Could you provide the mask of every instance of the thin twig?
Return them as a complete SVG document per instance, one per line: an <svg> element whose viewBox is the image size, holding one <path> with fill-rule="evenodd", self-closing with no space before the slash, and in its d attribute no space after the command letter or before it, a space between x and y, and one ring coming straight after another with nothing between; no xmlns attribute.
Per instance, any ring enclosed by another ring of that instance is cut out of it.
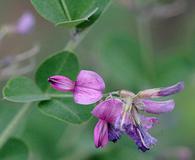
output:
<svg viewBox="0 0 195 160"><path fill-rule="evenodd" d="M2 147L13 133L14 132L18 125L24 117L25 117L27 113L31 108L31 103L26 103L28 104L24 104L18 112L7 126L0 135L0 148L2 148Z"/></svg>

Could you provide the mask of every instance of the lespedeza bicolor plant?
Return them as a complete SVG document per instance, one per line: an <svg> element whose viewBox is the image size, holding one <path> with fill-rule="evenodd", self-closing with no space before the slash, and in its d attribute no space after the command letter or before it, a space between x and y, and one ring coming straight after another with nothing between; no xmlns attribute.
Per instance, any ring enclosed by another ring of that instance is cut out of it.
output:
<svg viewBox="0 0 195 160"><path fill-rule="evenodd" d="M103 78L94 71L84 70L80 70L77 56L73 53L75 49L88 33L96 21L103 13L110 4L110 0L93 0L89 1L67 0L61 0L57 1L49 0L31 0L32 4L40 15L57 26L72 28L71 33L74 33L62 51L56 53L45 59L35 72L35 80L22 76L17 76L9 80L4 87L2 92L4 100L22 104L22 106L0 135L0 150L4 147L9 149L7 153L10 153L9 147L6 146L8 142L13 141L12 136L16 129L24 119L27 113L30 112L33 106L38 106L39 110L43 114L61 121L76 124L80 124L90 119L92 115L99 119L94 130L94 143L97 148L106 146L110 140L112 142L117 142L121 136L126 135L132 139L140 150L144 152L156 144L157 139L150 135L149 130L160 122L157 118L144 116L143 113L159 114L172 111L175 105L174 100L161 100L161 98L183 91L184 85L182 81L172 86L163 88L158 88L141 91L136 94L130 91L124 90L115 91L108 93L104 93L105 85ZM9 25L0 29L0 42L7 34L14 33L21 34L25 36L33 30L35 23L35 19L31 12L25 12L14 25ZM19 56L19 61L25 60L31 58L32 54L28 54L27 57ZM83 107L80 105L89 105L98 103L92 110L90 107ZM146 69L146 73L153 71L151 66ZM4 67L7 63L2 62L0 67ZM147 65L148 63L143 64Z"/></svg>

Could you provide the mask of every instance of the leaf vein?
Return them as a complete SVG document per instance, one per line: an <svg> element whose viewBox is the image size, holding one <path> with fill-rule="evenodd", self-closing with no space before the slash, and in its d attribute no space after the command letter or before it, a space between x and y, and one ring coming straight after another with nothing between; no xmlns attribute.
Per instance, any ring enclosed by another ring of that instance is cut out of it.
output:
<svg viewBox="0 0 195 160"><path fill-rule="evenodd" d="M60 0L61 6L64 12L64 13L67 17L70 22L72 19L69 11L66 3L65 0Z"/></svg>

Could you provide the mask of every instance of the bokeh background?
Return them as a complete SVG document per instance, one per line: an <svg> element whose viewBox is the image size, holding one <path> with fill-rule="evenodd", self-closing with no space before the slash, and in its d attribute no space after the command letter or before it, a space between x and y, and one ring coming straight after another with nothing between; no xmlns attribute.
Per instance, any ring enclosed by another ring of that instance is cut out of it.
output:
<svg viewBox="0 0 195 160"><path fill-rule="evenodd" d="M105 149L95 149L93 142L93 129L97 120L93 117L87 122L82 125L76 125L66 124L41 114L36 107L29 114L18 127L13 137L18 137L26 143L30 150L30 155L29 160L121 160L125 159L142 160L191 160L195 159L195 97L195 9L195 0L137 0L114 0L109 8L93 26L88 34L76 50L76 53L79 58L82 69L86 69L95 70L104 77L108 91L120 89L126 89L136 92L144 89L170 85L182 80L185 82L185 90L181 93L174 96L176 103L175 111L159 116L161 124L152 130L152 135L158 139L158 144L151 150L145 153L140 152L132 141L127 137L123 136L121 140L116 144L110 143ZM0 59L1 63L10 58L32 49L34 46L38 46L38 50L37 54L23 62L17 69L29 67L23 74L33 77L35 69L43 59L49 55L64 48L67 42L71 38L70 30L55 26L39 16L32 6L29 0L0 0L0 28L5 25L10 24L14 24L25 11L31 11L34 15L36 19L36 24L33 31L28 35L24 35L12 34L5 37L0 43ZM0 131L1 133L20 107L20 104L14 104L1 100L0 103ZM13 64L11 63L0 67L0 88L2 88L8 78L16 74L22 74L16 70L5 74L3 70Z"/></svg>

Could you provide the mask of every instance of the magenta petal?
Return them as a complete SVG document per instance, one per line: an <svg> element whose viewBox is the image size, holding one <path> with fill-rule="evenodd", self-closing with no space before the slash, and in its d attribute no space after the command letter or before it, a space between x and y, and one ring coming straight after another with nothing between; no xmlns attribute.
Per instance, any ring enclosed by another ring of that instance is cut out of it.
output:
<svg viewBox="0 0 195 160"><path fill-rule="evenodd" d="M140 100L139 104L135 105L140 109L143 110L149 113L158 114L167 112L171 112L174 108L175 104L174 100L162 101L155 101L144 99L140 99ZM141 104L143 105L140 105Z"/></svg>
<svg viewBox="0 0 195 160"><path fill-rule="evenodd" d="M98 118L106 121L114 125L118 117L121 115L123 103L122 104L121 100L114 98L110 98L112 99L109 99L99 103L93 110L92 113L94 116Z"/></svg>
<svg viewBox="0 0 195 160"><path fill-rule="evenodd" d="M143 128L147 130L152 128L157 124L159 123L159 119L155 117L148 117L142 116L140 117L141 121L141 125L142 123Z"/></svg>
<svg viewBox="0 0 195 160"><path fill-rule="evenodd" d="M102 147L104 147L108 142L108 125L106 121L100 120L99 120L94 129L94 141L95 145L97 148Z"/></svg>
<svg viewBox="0 0 195 160"><path fill-rule="evenodd" d="M74 99L76 103L81 104L87 105L90 104L95 103L101 99L103 95L103 92L105 88L105 85L103 79L96 73L92 71L90 71L82 70L77 77L77 79L74 92Z"/></svg>
<svg viewBox="0 0 195 160"><path fill-rule="evenodd" d="M48 82L50 82L52 87L57 90L60 91L65 92L69 91L73 91L74 90L75 82L66 77L58 75L54 76L48 78Z"/></svg>

